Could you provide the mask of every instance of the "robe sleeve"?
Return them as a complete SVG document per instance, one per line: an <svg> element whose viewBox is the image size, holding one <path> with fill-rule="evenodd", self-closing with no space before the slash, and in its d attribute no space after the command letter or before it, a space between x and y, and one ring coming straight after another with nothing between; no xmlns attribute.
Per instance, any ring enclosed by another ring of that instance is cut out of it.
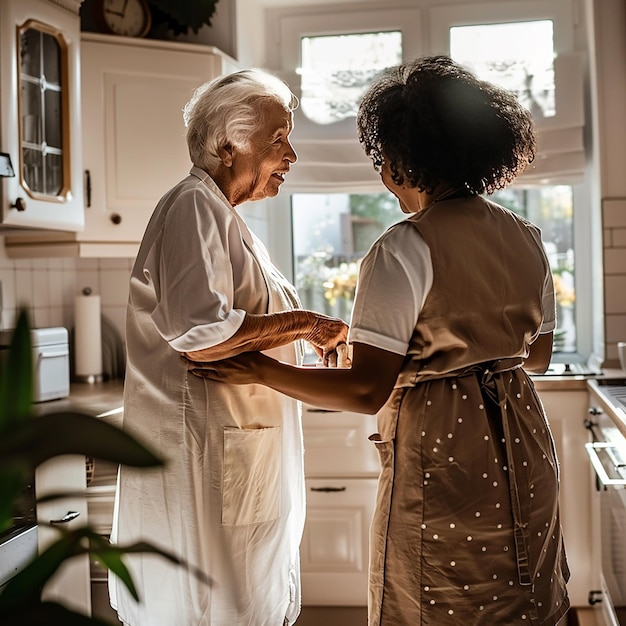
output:
<svg viewBox="0 0 626 626"><path fill-rule="evenodd" d="M221 203L206 192L197 187L183 193L175 199L165 218L160 245L153 248L153 252L146 260L144 274L154 281L157 304L151 315L158 332L176 351L191 351L211 347L228 339L239 329L246 312L234 308L233 256L242 255L243 243L236 220Z"/></svg>

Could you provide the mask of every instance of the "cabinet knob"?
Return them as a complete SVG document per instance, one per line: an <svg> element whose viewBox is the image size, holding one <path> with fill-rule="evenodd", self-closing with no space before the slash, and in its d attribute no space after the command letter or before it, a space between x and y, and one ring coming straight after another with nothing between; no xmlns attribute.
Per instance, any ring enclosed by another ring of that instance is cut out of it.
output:
<svg viewBox="0 0 626 626"><path fill-rule="evenodd" d="M18 197L12 205L10 205L11 207L16 209L21 212L26 210L26 202L23 197Z"/></svg>
<svg viewBox="0 0 626 626"><path fill-rule="evenodd" d="M113 224L118 225L122 222L122 218L120 214L115 213L111 215L110 218Z"/></svg>

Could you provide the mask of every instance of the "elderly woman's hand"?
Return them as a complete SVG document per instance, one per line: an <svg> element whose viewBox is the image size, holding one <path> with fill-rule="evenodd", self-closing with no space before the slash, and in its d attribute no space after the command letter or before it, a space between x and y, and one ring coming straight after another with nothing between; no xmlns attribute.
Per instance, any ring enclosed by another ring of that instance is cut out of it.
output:
<svg viewBox="0 0 626 626"><path fill-rule="evenodd" d="M316 352L322 359L324 365L329 365L329 358L336 360L336 349L338 345L346 343L348 334L349 327L343 320L316 313L312 315L312 328L305 334L304 339L310 343L314 348Z"/></svg>
<svg viewBox="0 0 626 626"><path fill-rule="evenodd" d="M311 343L320 357L327 363L327 354L331 353L339 344L346 342L349 326L342 320L311 311L297 309L269 314L246 314L242 324L236 333L224 342L208 348L182 353L190 360L200 362L212 362L225 359L246 352L267 350L299 340L305 340Z"/></svg>

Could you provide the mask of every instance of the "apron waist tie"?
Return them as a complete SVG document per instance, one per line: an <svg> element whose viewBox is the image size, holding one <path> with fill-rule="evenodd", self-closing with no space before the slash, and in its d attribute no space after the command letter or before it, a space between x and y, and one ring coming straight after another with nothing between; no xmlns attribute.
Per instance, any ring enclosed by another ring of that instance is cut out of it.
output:
<svg viewBox="0 0 626 626"><path fill-rule="evenodd" d="M514 524L514 536L517 558L518 577L520 585L530 585L532 581L530 570L528 543L528 531L529 525L528 514L524 515L523 509L516 477L516 465L512 443L512 438L508 416L507 407L508 398L501 375L495 375L507 370L495 371L487 369L483 372L481 387L488 398L499 408L504 434L507 466L509 474L509 483L511 504Z"/></svg>

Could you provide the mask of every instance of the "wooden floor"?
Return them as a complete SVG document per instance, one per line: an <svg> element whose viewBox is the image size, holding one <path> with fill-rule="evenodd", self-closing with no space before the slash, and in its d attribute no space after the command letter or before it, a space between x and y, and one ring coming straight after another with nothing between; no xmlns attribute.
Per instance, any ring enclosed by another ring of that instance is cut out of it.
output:
<svg viewBox="0 0 626 626"><path fill-rule="evenodd" d="M367 626L367 607L318 607L304 606L295 626ZM109 620L111 624L118 623L115 614L108 604L108 599L105 585L97 585L96 589L92 589L93 601L93 611L95 616ZM595 618L596 612L592 609L580 609L576 611L570 611L567 616L559 626L602 626Z"/></svg>
<svg viewBox="0 0 626 626"><path fill-rule="evenodd" d="M296 626L367 626L367 607L306 607L302 607L301 613L296 623Z"/></svg>

